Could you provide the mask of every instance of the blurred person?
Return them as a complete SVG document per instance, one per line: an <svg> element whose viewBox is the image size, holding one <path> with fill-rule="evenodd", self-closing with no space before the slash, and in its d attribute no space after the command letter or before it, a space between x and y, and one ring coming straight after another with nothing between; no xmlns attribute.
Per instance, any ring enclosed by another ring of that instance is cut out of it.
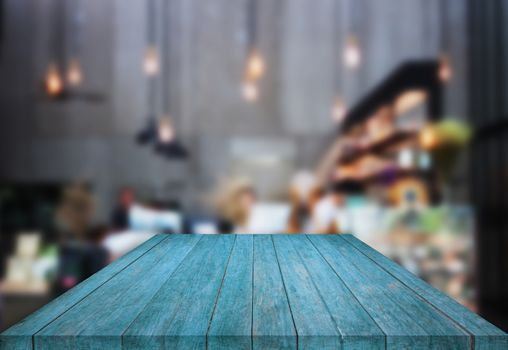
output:
<svg viewBox="0 0 508 350"><path fill-rule="evenodd" d="M287 233L304 233L311 231L312 214L316 204L321 196L320 189L315 184L315 179L312 173L308 171L303 171L297 173L292 180L289 191L291 207L287 231Z"/></svg>
<svg viewBox="0 0 508 350"><path fill-rule="evenodd" d="M214 203L219 219L219 230L223 233L247 233L248 227L249 217L253 207L256 202L257 198L255 191L249 181L241 179L237 180L234 180L221 186L215 195Z"/></svg>
<svg viewBox="0 0 508 350"><path fill-rule="evenodd" d="M244 188L237 194L236 200L238 204L239 208L239 219L236 225L236 231L239 233L249 233L249 219L251 215L253 207L257 201L257 196L255 191L251 186Z"/></svg>
<svg viewBox="0 0 508 350"><path fill-rule="evenodd" d="M85 235L91 226L95 212L95 202L89 186L83 183L75 183L68 186L64 189L60 203L56 211L56 225L59 235L60 241L64 242L70 240L82 240L86 239Z"/></svg>
<svg viewBox="0 0 508 350"><path fill-rule="evenodd" d="M345 202L345 196L342 190L341 184L338 182L333 184L329 190L318 200L312 213L311 229L309 233L326 234L340 233L336 220L337 214L339 210L343 209Z"/></svg>
<svg viewBox="0 0 508 350"><path fill-rule="evenodd" d="M59 251L59 265L56 282L54 290L57 295L61 294L83 281L103 268L110 262L110 255L108 250L101 245L104 239L108 234L108 228L104 225L96 225L88 230L84 240L78 241L69 241L62 245Z"/></svg>
<svg viewBox="0 0 508 350"><path fill-rule="evenodd" d="M123 187L119 192L117 196L117 202L112 212L111 217L111 224L114 230L121 231L125 230L129 228L129 211L132 205L135 203L136 199L135 193L133 189L129 187Z"/></svg>
<svg viewBox="0 0 508 350"><path fill-rule="evenodd" d="M349 196L360 193L362 191L362 187L357 181L351 180L343 180L338 182L333 183L328 193L322 197L316 205L313 215L313 233L335 234L340 233L345 233L349 231L351 227L351 216L346 206L346 201Z"/></svg>

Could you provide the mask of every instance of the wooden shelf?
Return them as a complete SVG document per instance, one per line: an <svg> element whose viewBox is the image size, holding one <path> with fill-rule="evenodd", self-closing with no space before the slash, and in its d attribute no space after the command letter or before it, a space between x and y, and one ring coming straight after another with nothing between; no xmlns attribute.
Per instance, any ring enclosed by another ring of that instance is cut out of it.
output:
<svg viewBox="0 0 508 350"><path fill-rule="evenodd" d="M438 78L439 62L435 60L418 60L414 61L409 61L403 64L393 72L360 101L356 105L346 116L339 132L345 134L355 126L364 122L371 117L376 110L384 105L393 103L398 96L407 91L414 90L422 90L426 92L428 97L427 110L428 117L435 120L441 117L442 95L441 83Z"/></svg>
<svg viewBox="0 0 508 350"><path fill-rule="evenodd" d="M381 154L387 149L400 143L405 142L414 138L418 135L416 131L403 131L399 130L394 132L389 136L375 142L368 146L358 150L352 153L345 155L338 160L339 165L343 165L350 164L358 160L364 156L370 154Z"/></svg>

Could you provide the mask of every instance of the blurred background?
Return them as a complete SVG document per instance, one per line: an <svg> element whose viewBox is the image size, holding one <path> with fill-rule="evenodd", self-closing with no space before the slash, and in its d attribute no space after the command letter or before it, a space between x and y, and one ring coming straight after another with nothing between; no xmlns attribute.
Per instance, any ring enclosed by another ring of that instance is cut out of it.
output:
<svg viewBox="0 0 508 350"><path fill-rule="evenodd" d="M0 0L0 330L8 327L157 233L190 233L213 234L238 233L352 233L459 302L508 331L508 67L508 2L501 0L320 0L205 0Z"/></svg>

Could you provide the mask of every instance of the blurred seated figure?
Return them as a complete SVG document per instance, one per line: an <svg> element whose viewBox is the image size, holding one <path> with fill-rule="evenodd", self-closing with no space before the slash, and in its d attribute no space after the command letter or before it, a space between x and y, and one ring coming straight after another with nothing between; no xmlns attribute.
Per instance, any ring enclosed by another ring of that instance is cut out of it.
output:
<svg viewBox="0 0 508 350"><path fill-rule="evenodd" d="M341 188L337 184L333 184L330 189L319 198L312 213L311 227L309 233L326 234L332 234L340 232L336 222L337 212L343 208L345 200L344 194L341 192Z"/></svg>
<svg viewBox="0 0 508 350"><path fill-rule="evenodd" d="M129 212L131 207L135 202L136 198L135 193L133 189L129 187L123 187L119 192L117 198L117 202L115 207L111 215L111 224L114 230L119 231L125 230L129 228Z"/></svg>
<svg viewBox="0 0 508 350"><path fill-rule="evenodd" d="M313 213L312 223L313 227L312 233L321 233L330 234L347 233L350 228L350 221L348 208L346 206L346 201L348 196L362 192L362 187L357 181L351 180L342 180L332 184L327 194L322 197L317 204Z"/></svg>
<svg viewBox="0 0 508 350"><path fill-rule="evenodd" d="M71 240L86 240L85 236L90 228L95 214L95 202L89 186L83 183L75 183L66 187L63 191L59 206L56 211L56 215L55 219L60 241L63 242Z"/></svg>
<svg viewBox="0 0 508 350"><path fill-rule="evenodd" d="M256 194L252 186L247 180L240 179L231 181L222 185L215 195L214 202L215 210L219 218L219 230L223 233L247 233L249 220L253 207L257 199Z"/></svg>
<svg viewBox="0 0 508 350"><path fill-rule="evenodd" d="M289 193L291 208L290 214L288 222L287 233L305 233L310 232L313 212L317 202L322 195L320 189L316 186L314 177L312 173L308 171L301 171L296 174L293 179L290 186Z"/></svg>
<svg viewBox="0 0 508 350"><path fill-rule="evenodd" d="M104 267L109 263L110 259L109 253L107 249L100 245L107 235L108 231L106 226L98 225L88 230L85 241L69 241L62 245L59 251L59 265L56 282L55 291L58 294L63 293L86 279Z"/></svg>

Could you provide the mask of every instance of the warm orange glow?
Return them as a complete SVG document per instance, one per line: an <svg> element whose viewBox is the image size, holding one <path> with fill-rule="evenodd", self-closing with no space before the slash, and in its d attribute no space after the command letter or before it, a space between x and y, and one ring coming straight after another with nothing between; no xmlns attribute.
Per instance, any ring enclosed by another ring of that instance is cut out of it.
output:
<svg viewBox="0 0 508 350"><path fill-rule="evenodd" d="M361 54L359 46L358 40L355 35L350 35L347 40L346 45L344 51L344 62L347 68L354 69L358 68L361 63Z"/></svg>
<svg viewBox="0 0 508 350"><path fill-rule="evenodd" d="M347 111L346 105L345 104L342 98L336 96L332 110L332 116L334 121L338 123L341 123L344 119L346 115Z"/></svg>
<svg viewBox="0 0 508 350"><path fill-rule="evenodd" d="M163 143L170 143L174 138L174 131L169 114L160 119L159 124L158 132L159 140Z"/></svg>
<svg viewBox="0 0 508 350"><path fill-rule="evenodd" d="M439 78L441 82L446 83L450 81L453 75L453 71L452 69L450 60L448 56L443 54L440 58L439 73L438 71Z"/></svg>
<svg viewBox="0 0 508 350"><path fill-rule="evenodd" d="M404 114L421 105L427 99L427 95L425 91L419 90L412 90L402 94L395 102L395 111L396 115Z"/></svg>
<svg viewBox="0 0 508 350"><path fill-rule="evenodd" d="M420 131L419 139L420 145L423 149L430 150L434 148L435 148L438 143L438 139L435 130L431 126L427 126Z"/></svg>
<svg viewBox="0 0 508 350"><path fill-rule="evenodd" d="M72 59L74 60L71 60L68 67L67 76L67 80L71 86L77 86L81 84L83 79L82 74L81 68L78 60L76 59Z"/></svg>
<svg viewBox="0 0 508 350"><path fill-rule="evenodd" d="M153 46L149 46L146 50L144 58L143 66L145 74L149 76L154 76L158 74L159 72L159 54L157 48Z"/></svg>
<svg viewBox="0 0 508 350"><path fill-rule="evenodd" d="M60 73L56 64L50 64L47 71L45 80L45 84L46 92L51 96L56 96L60 94L63 90L63 84L62 79Z"/></svg>
<svg viewBox="0 0 508 350"><path fill-rule="evenodd" d="M247 102L254 102L258 99L259 95L259 90L257 85L254 81L248 80L243 83L242 90L243 96Z"/></svg>
<svg viewBox="0 0 508 350"><path fill-rule="evenodd" d="M246 70L246 74L247 78L254 81L260 79L263 75L265 71L265 65L264 61L262 57L257 50L253 49L248 58L247 63Z"/></svg>

